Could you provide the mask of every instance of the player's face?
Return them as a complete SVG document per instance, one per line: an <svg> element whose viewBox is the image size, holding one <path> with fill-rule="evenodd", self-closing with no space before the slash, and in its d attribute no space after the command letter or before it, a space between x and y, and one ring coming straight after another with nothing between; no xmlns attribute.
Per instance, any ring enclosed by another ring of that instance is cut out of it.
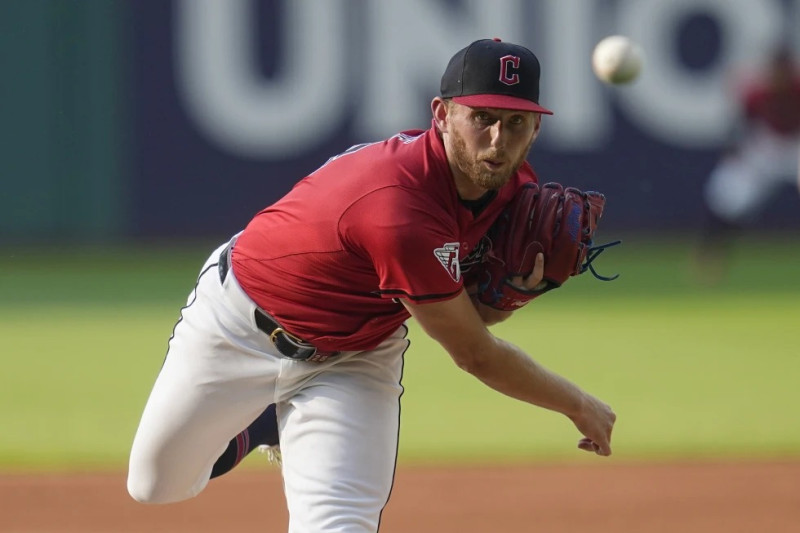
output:
<svg viewBox="0 0 800 533"><path fill-rule="evenodd" d="M447 106L446 130L443 136L450 164L456 175L456 181L465 180L485 191L502 187L523 163L539 131L540 115L532 112L491 108L473 108L449 102Z"/></svg>

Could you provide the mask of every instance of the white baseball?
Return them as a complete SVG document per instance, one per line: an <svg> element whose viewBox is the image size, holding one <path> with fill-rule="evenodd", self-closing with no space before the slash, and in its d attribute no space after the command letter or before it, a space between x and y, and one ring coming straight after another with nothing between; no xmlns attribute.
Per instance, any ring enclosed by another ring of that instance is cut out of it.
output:
<svg viewBox="0 0 800 533"><path fill-rule="evenodd" d="M592 67L596 77L605 83L614 85L630 83L638 77L643 65L644 55L640 46L627 37L619 35L614 35L602 39L595 47L592 54Z"/></svg>

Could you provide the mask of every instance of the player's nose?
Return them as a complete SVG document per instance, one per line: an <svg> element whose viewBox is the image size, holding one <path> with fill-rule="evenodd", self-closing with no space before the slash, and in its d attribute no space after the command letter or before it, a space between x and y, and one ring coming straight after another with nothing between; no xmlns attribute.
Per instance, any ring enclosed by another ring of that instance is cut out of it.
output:
<svg viewBox="0 0 800 533"><path fill-rule="evenodd" d="M504 143L504 137L506 134L506 130L503 126L502 121L498 119L497 121L493 123L489 129L490 139L490 143L492 147L499 150L503 147Z"/></svg>

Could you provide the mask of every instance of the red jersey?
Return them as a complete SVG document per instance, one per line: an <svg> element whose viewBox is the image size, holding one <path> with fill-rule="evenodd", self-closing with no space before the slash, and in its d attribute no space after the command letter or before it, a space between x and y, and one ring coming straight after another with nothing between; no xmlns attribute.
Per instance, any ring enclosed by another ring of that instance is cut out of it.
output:
<svg viewBox="0 0 800 533"><path fill-rule="evenodd" d="M462 265L476 249L485 233L521 184L537 179L527 161L477 217L459 199L441 139L433 127L427 131L417 130L400 133L382 142L357 146L331 159L300 182L280 200L258 213L239 236L232 253L232 268L245 293L264 310L273 316L287 331L325 351L367 350L375 347L396 330L410 316L398 299L405 298L418 303L442 301L455 297L463 289Z"/></svg>
<svg viewBox="0 0 800 533"><path fill-rule="evenodd" d="M763 123L778 135L793 136L800 134L800 76L793 78L786 87L779 89L773 87L768 84L759 84L749 88L744 97L744 105L747 116L750 120Z"/></svg>

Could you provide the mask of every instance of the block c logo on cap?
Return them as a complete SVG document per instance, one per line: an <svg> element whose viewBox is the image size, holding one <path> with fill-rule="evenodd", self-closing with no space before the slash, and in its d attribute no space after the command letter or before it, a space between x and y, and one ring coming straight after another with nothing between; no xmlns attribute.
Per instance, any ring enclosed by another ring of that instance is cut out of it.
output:
<svg viewBox="0 0 800 533"><path fill-rule="evenodd" d="M509 74L510 69L518 70L520 65L520 57L516 56L508 55L500 58L500 66L501 64L499 81L507 85L514 85L520 82L519 74L517 73Z"/></svg>

